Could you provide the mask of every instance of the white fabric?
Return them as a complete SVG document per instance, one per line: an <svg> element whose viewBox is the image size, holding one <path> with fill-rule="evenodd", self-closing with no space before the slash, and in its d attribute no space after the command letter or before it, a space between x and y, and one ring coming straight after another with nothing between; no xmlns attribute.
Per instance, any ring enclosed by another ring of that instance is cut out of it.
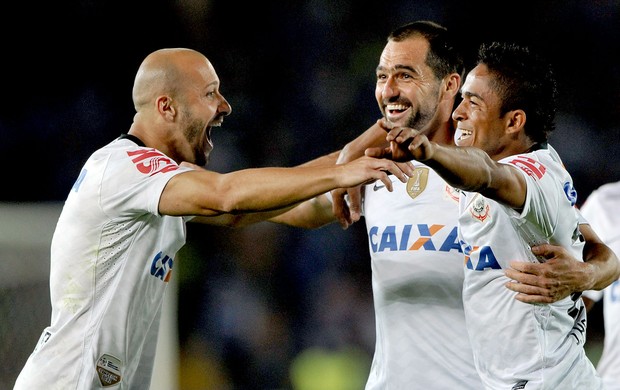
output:
<svg viewBox="0 0 620 390"><path fill-rule="evenodd" d="M576 197L570 176L549 150L542 149L527 154L509 157L500 162L516 166L528 182L526 201L522 214L476 193L463 192L460 201L459 233L465 256L465 279L463 296L467 326L475 356L476 366L487 389L509 389L542 390L573 389L594 390L602 388L601 382L583 349L586 327L586 314L582 299L569 297L553 304L541 305L521 303L514 298L515 294L504 286L509 280L504 274L511 260L538 261L530 252L530 245L545 242L558 244L569 250L574 257L582 259L583 239L578 231L579 216L574 206Z"/></svg>
<svg viewBox="0 0 620 390"><path fill-rule="evenodd" d="M604 327L605 331L603 352L597 366L598 371L604 380L606 390L620 390L620 281L616 281L603 290L603 305ZM620 181L604 185L592 192L581 208L582 212L600 238L620 257ZM601 291L589 292L583 293L596 300L600 299Z"/></svg>
<svg viewBox="0 0 620 390"><path fill-rule="evenodd" d="M112 388L117 389L148 389L151 380L162 302L174 263L174 256L185 242L185 222L183 218L158 215L158 204L161 193L170 178L186 170L157 150L141 147L126 138L114 141L94 153L85 164L65 203L52 240L51 253L50 288L52 309L51 324L46 328L17 380L15 390L49 389L55 390Z"/></svg>
<svg viewBox="0 0 620 390"><path fill-rule="evenodd" d="M366 390L401 390L410 389L439 390L447 389L480 390L482 386L473 364L473 357L466 330L462 299L463 269L463 256L457 237L458 194L432 170L415 161L416 171L407 184L393 178L394 191L390 192L379 182L365 186L363 212L369 237L376 326L376 347Z"/></svg>

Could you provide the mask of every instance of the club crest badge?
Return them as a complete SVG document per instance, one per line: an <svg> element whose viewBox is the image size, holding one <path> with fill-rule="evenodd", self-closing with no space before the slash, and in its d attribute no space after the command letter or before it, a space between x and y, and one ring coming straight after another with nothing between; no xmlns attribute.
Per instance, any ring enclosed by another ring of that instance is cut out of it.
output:
<svg viewBox="0 0 620 390"><path fill-rule="evenodd" d="M121 372L121 367L122 363L120 359L107 354L103 354L98 360L96 366L96 371L100 382L103 387L107 387L115 385L119 383L122 379Z"/></svg>
<svg viewBox="0 0 620 390"><path fill-rule="evenodd" d="M408 180L406 186L407 194L413 199L414 199L423 192L426 188L428 182L429 172L429 168L425 167L415 167L413 174Z"/></svg>
<svg viewBox="0 0 620 390"><path fill-rule="evenodd" d="M473 217L483 223L490 215L490 206L485 201L484 197L478 195L469 207L470 212Z"/></svg>

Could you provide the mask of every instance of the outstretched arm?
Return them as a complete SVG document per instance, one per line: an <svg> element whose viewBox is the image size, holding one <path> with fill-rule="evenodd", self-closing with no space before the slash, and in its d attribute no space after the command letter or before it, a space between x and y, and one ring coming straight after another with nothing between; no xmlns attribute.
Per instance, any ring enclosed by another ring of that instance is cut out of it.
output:
<svg viewBox="0 0 620 390"><path fill-rule="evenodd" d="M589 224L581 224L580 229L586 241L583 253L583 263L570 255L568 251L561 247L548 244L533 247L532 252L547 259L545 263L534 263L515 261L511 263L511 268L506 270L506 276L514 281L506 283L507 288L518 293L516 299L528 303L551 303L564 298L573 293L589 290L600 290L617 280L620 275L620 264L614 252L600 240Z"/></svg>
<svg viewBox="0 0 620 390"><path fill-rule="evenodd" d="M523 206L526 196L526 181L522 174L518 172L516 168L506 164L501 164L491 159L487 153L480 149L473 147L460 147L444 145L429 141L425 135L414 129L405 127L393 127L384 120L381 125L389 131L386 139L390 144L389 148L373 148L366 151L366 155L390 158L396 161L408 161L414 159L423 162L437 172L446 182L454 187L467 191L476 192L488 197L515 209L519 209Z"/></svg>
<svg viewBox="0 0 620 390"><path fill-rule="evenodd" d="M179 174L171 179L162 193L159 205L160 212L165 215L184 215L213 216L228 213L232 214L268 211L291 206L336 188L355 186L363 183L381 180L390 189L391 183L387 173L392 173L402 181L406 181L406 175L393 161L364 157L346 164L338 165L329 164L324 165L289 168L261 168L249 169L223 174L205 170L196 170Z"/></svg>

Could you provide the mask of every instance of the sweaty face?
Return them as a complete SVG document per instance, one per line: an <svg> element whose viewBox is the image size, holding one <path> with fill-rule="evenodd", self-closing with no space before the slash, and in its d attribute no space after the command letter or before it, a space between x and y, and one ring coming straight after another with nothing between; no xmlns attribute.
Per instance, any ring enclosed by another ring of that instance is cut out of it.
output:
<svg viewBox="0 0 620 390"><path fill-rule="evenodd" d="M505 122L500 115L500 106L501 102L494 90L490 87L493 76L488 71L485 65L478 65L469 72L461 89L462 101L454 111L452 116L457 123L454 139L456 146L473 146L484 150L492 157L503 150L504 143L509 141L505 131Z"/></svg>
<svg viewBox="0 0 620 390"><path fill-rule="evenodd" d="M376 73L377 77L375 95L380 109L385 118L393 124L410 127L421 130L428 124L436 113L440 95L439 91L441 82L434 75L431 69L425 62L428 49L428 42L422 37L412 37L400 42L390 40L383 50Z"/></svg>

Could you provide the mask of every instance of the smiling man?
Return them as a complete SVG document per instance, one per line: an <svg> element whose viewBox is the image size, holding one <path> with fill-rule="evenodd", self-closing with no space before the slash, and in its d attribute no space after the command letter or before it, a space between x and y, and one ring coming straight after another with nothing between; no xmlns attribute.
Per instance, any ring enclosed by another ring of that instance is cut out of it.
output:
<svg viewBox="0 0 620 390"><path fill-rule="evenodd" d="M586 332L586 311L579 293L552 303L533 305L514 299L514 292L506 288L512 281L505 273L515 259L535 263L547 261L543 256L535 257L530 247L543 244L561 245L576 259L582 258L585 241L580 230L582 219L575 208L576 192L571 178L555 152L547 143L548 136L554 128L556 86L551 67L527 48L509 44L494 43L481 46L477 64L468 74L461 90L462 100L451 116L457 123L455 141L459 147L444 145L429 140L423 132L382 122L390 131L387 138L391 148L371 151L373 155L388 155L397 160L407 161L413 158L431 167L451 185L460 189L458 237L464 256L464 276L463 296L466 324L477 370L486 389L602 389L602 384L583 348ZM618 277L617 259L611 273L597 284L595 289L602 289ZM608 247L599 246L615 257Z"/></svg>

